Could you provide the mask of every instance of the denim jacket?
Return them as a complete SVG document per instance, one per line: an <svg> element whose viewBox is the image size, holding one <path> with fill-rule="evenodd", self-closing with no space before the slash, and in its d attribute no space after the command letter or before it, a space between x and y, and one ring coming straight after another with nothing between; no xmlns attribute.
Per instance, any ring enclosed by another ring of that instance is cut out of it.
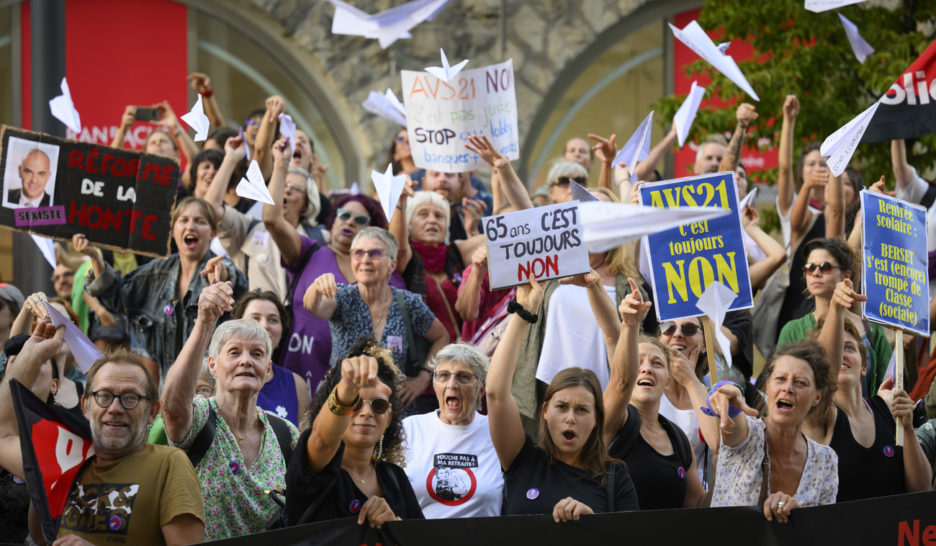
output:
<svg viewBox="0 0 936 546"><path fill-rule="evenodd" d="M86 284L86 292L99 299L109 311L127 315L134 348L143 350L158 363L163 377L176 358L193 327L197 315L200 292L208 285L207 278L195 273L181 302L176 300L176 287L181 268L179 254L172 254L168 258L153 260L123 276L108 263L102 276L94 278L93 270L89 273ZM248 291L247 277L226 258L221 262L226 265L229 279L233 285L235 300ZM198 265L198 272L215 255L209 250ZM180 322L182 327L181 335L176 331ZM227 320L230 316L226 313L220 321Z"/></svg>

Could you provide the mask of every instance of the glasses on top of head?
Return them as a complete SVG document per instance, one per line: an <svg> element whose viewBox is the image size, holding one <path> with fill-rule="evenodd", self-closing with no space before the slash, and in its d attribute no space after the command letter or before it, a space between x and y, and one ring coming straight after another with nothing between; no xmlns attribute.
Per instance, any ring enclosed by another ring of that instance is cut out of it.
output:
<svg viewBox="0 0 936 546"><path fill-rule="evenodd" d="M388 400L381 398L376 398L369 400L364 400L362 397L354 409L355 412L361 411L365 402L369 405L373 413L377 415L383 415L389 410L391 405Z"/></svg>
<svg viewBox="0 0 936 546"><path fill-rule="evenodd" d="M683 336L688 337L694 336L701 328L696 324L691 322L685 322L678 326ZM660 324L660 330L662 335L672 336L676 333L677 325L674 321L667 321Z"/></svg>
<svg viewBox="0 0 936 546"><path fill-rule="evenodd" d="M587 177L582 176L578 177L559 176L553 184L554 185L568 185L572 181L573 181L583 186L587 184Z"/></svg>
<svg viewBox="0 0 936 546"><path fill-rule="evenodd" d="M109 408L115 399L119 399L120 405L126 410L133 410L138 406L141 400L149 400L149 397L132 392L125 392L118 395L106 390L99 390L91 393L96 403L102 408Z"/></svg>
<svg viewBox="0 0 936 546"><path fill-rule="evenodd" d="M348 210L339 207L336 212L336 218L341 221L346 222L353 217L353 220L355 224L362 227L368 225L371 220L370 216L362 214L355 214Z"/></svg>
<svg viewBox="0 0 936 546"><path fill-rule="evenodd" d="M355 249L351 251L351 255L355 258L360 260L364 258L365 254L373 260L378 260L384 256L385 251L381 249L375 249L367 250L359 249Z"/></svg>
<svg viewBox="0 0 936 546"><path fill-rule="evenodd" d="M840 266L834 265L827 261L817 264L809 262L804 264L804 271L807 273L813 273L817 268L823 274L830 272L833 269L844 269Z"/></svg>
<svg viewBox="0 0 936 546"><path fill-rule="evenodd" d="M455 377L456 383L463 385L470 384L477 376L472 373L462 371L453 373L448 371L435 371L433 374L434 380L442 384L447 384L453 376Z"/></svg>

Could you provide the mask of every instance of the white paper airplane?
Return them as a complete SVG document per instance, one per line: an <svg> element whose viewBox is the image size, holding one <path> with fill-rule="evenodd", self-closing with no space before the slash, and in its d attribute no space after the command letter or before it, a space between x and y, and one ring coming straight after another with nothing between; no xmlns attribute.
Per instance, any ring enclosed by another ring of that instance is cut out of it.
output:
<svg viewBox="0 0 936 546"><path fill-rule="evenodd" d="M848 5L860 3L865 0L805 0L805 9L814 12L822 12L842 7Z"/></svg>
<svg viewBox="0 0 936 546"><path fill-rule="evenodd" d="M66 79L63 77L60 87L63 94L53 98L49 102L50 109L53 116L58 119L76 134L81 134L81 125L80 116L74 105Z"/></svg>
<svg viewBox="0 0 936 546"><path fill-rule="evenodd" d="M290 115L283 113L279 115L279 129L282 136L288 137L291 148L291 152L295 154L296 144L296 125Z"/></svg>
<svg viewBox="0 0 936 546"><path fill-rule="evenodd" d="M839 176L846 168L855 150L860 142L880 103L880 99L824 140L820 148L821 155L828 158L827 163L830 170L835 176Z"/></svg>
<svg viewBox="0 0 936 546"><path fill-rule="evenodd" d="M249 166L245 177L240 180L235 190L237 195L260 202L272 205L276 205L266 185L258 164L256 160L252 160Z"/></svg>
<svg viewBox="0 0 936 546"><path fill-rule="evenodd" d="M372 170L371 175L371 179L388 222L390 222L395 211L398 202L402 194L405 185L406 177L404 174L393 176L392 164L388 164L386 171L382 173Z"/></svg>
<svg viewBox="0 0 936 546"><path fill-rule="evenodd" d="M359 186L357 182L353 182L349 190L351 195L357 195L361 194Z"/></svg>
<svg viewBox="0 0 936 546"><path fill-rule="evenodd" d="M52 323L55 327L65 326L64 341L79 367L83 372L87 372L95 362L104 357L103 353L94 344L69 318L63 315L52 305L46 300L44 302L46 310Z"/></svg>
<svg viewBox="0 0 936 546"><path fill-rule="evenodd" d="M759 98L731 56L721 52L697 22L693 20L681 30L669 23L669 25L675 37L683 43L703 59L733 82L755 100L759 101Z"/></svg>
<svg viewBox="0 0 936 546"><path fill-rule="evenodd" d="M571 181L571 189L572 199L582 202L599 201L597 197L580 184L574 181Z"/></svg>
<svg viewBox="0 0 936 546"><path fill-rule="evenodd" d="M193 129L197 132L193 139L195 142L206 141L210 126L210 121L205 113L201 95L199 94L196 101L191 110L191 111L181 116L182 120Z"/></svg>
<svg viewBox="0 0 936 546"><path fill-rule="evenodd" d="M57 267L57 261L54 248L54 239L49 238L34 234L29 234L41 252L43 256L49 264L53 270Z"/></svg>
<svg viewBox="0 0 936 546"><path fill-rule="evenodd" d="M405 113L405 108L393 92L391 88L387 88L386 92L382 94L372 90L362 105L364 109L376 115L405 127L406 126Z"/></svg>
<svg viewBox="0 0 936 546"><path fill-rule="evenodd" d="M637 179L636 168L637 163L644 160L648 157L650 149L652 130L652 123L653 111L651 111L627 142L616 155L611 165L616 166L625 163L630 174L630 181L634 183Z"/></svg>
<svg viewBox="0 0 936 546"><path fill-rule="evenodd" d="M758 191L758 187L754 187L745 196L739 203L739 210L743 213L746 207L750 206L754 207L756 202L756 196Z"/></svg>
<svg viewBox="0 0 936 546"><path fill-rule="evenodd" d="M729 214L732 210L719 207L678 207L662 208L622 203L596 201L579 203L580 216L584 231L584 241L590 253L599 253L607 251L646 235L650 235L688 223L714 219Z"/></svg>
<svg viewBox="0 0 936 546"><path fill-rule="evenodd" d="M730 42L722 42L717 45L717 49L723 54L727 54L727 51L730 46Z"/></svg>
<svg viewBox="0 0 936 546"><path fill-rule="evenodd" d="M464 67L469 61L466 59L453 66L450 66L443 49L440 49L442 67L426 67L425 70L432 75L446 82L450 82Z"/></svg>
<svg viewBox="0 0 936 546"><path fill-rule="evenodd" d="M329 0L336 8L331 30L333 34L354 35L378 40L381 48L385 49L398 39L411 38L409 31L424 21L431 21L451 0L417 0L371 15L348 4L339 0Z"/></svg>
<svg viewBox="0 0 936 546"><path fill-rule="evenodd" d="M860 34L856 25L840 13L837 13L843 26L852 49L856 57L860 63L864 63L868 55L874 53L874 49Z"/></svg>
<svg viewBox="0 0 936 546"><path fill-rule="evenodd" d="M706 90L693 81L689 93L673 117L673 123L676 128L678 143L681 148L684 145Z"/></svg>
<svg viewBox="0 0 936 546"><path fill-rule="evenodd" d="M707 287L696 303L696 307L706 315L711 321L716 340L729 367L732 367L731 347L729 341L721 329L726 314L729 310L731 304L738 295L720 282L715 281Z"/></svg>

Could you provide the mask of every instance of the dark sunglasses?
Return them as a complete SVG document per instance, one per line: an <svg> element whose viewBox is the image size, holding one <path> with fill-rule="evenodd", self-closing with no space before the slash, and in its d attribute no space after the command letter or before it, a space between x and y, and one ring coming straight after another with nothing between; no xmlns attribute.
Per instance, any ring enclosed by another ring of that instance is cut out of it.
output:
<svg viewBox="0 0 936 546"><path fill-rule="evenodd" d="M395 142L399 143L404 142L408 140L408 136L406 135L399 135L394 138Z"/></svg>
<svg viewBox="0 0 936 546"><path fill-rule="evenodd" d="M561 176L556 179L553 185L557 185L561 184L566 185L573 181L583 186L587 184L587 177L571 177Z"/></svg>
<svg viewBox="0 0 936 546"><path fill-rule="evenodd" d="M352 256L357 259L363 259L365 255L369 256L373 260L378 260L384 256L384 251L380 249L362 250L364 249L356 249L352 251Z"/></svg>
<svg viewBox="0 0 936 546"><path fill-rule="evenodd" d="M812 273L818 268L821 273L825 274L829 272L833 269L844 269L840 266L836 266L827 261L819 264L808 262L804 264L804 271L807 273Z"/></svg>
<svg viewBox="0 0 936 546"><path fill-rule="evenodd" d="M700 326L694 323L688 322L680 324L679 328L683 336L688 337L692 337L700 330ZM677 324L672 321L668 321L661 323L660 328L663 335L671 336L675 334L677 329Z"/></svg>
<svg viewBox="0 0 936 546"><path fill-rule="evenodd" d="M367 226L371 220L371 216L360 214L355 214L345 209L338 208L336 214L337 219L341 221L346 222L353 217L354 223L360 226Z"/></svg>
<svg viewBox="0 0 936 546"><path fill-rule="evenodd" d="M390 403L388 400L380 398L376 398L369 400L364 400L362 397L357 404L354 409L355 412L361 411L365 402L369 404L373 413L377 415L384 415L390 408Z"/></svg>

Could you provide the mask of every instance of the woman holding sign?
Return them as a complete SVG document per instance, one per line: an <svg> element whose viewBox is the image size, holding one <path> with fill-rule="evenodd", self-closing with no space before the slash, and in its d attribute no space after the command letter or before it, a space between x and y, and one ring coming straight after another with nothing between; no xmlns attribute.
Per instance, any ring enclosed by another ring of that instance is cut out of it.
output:
<svg viewBox="0 0 936 546"><path fill-rule="evenodd" d="M867 372L866 349L855 325L844 317L854 301L865 301L867 297L855 293L850 280L846 279L836 285L829 310L818 331L813 332L825 348L831 362L841 362L840 366L831 367L838 384L832 402L825 411L815 412L807 421L804 431L811 438L834 449L839 459L838 469L839 483L837 502L930 490L931 469L913 429L913 400L901 389L887 389L889 402L879 396L864 398L861 392L861 379ZM897 446L895 438L897 423L904 428L904 446ZM888 379L885 388L893 380Z"/></svg>
<svg viewBox="0 0 936 546"><path fill-rule="evenodd" d="M520 307L510 321L492 359L488 375L486 396L491 437L505 475L506 501L504 515L551 514L556 522L578 520L582 515L638 509L637 496L626 466L608 456L603 434L605 414L601 389L594 373L577 367L567 368L556 375L547 389L544 402L539 412L539 441L535 442L524 432L519 409L511 391L521 343L530 324L539 320L532 312L538 309L543 297L543 287L533 279L531 285L519 286L516 300Z"/></svg>

